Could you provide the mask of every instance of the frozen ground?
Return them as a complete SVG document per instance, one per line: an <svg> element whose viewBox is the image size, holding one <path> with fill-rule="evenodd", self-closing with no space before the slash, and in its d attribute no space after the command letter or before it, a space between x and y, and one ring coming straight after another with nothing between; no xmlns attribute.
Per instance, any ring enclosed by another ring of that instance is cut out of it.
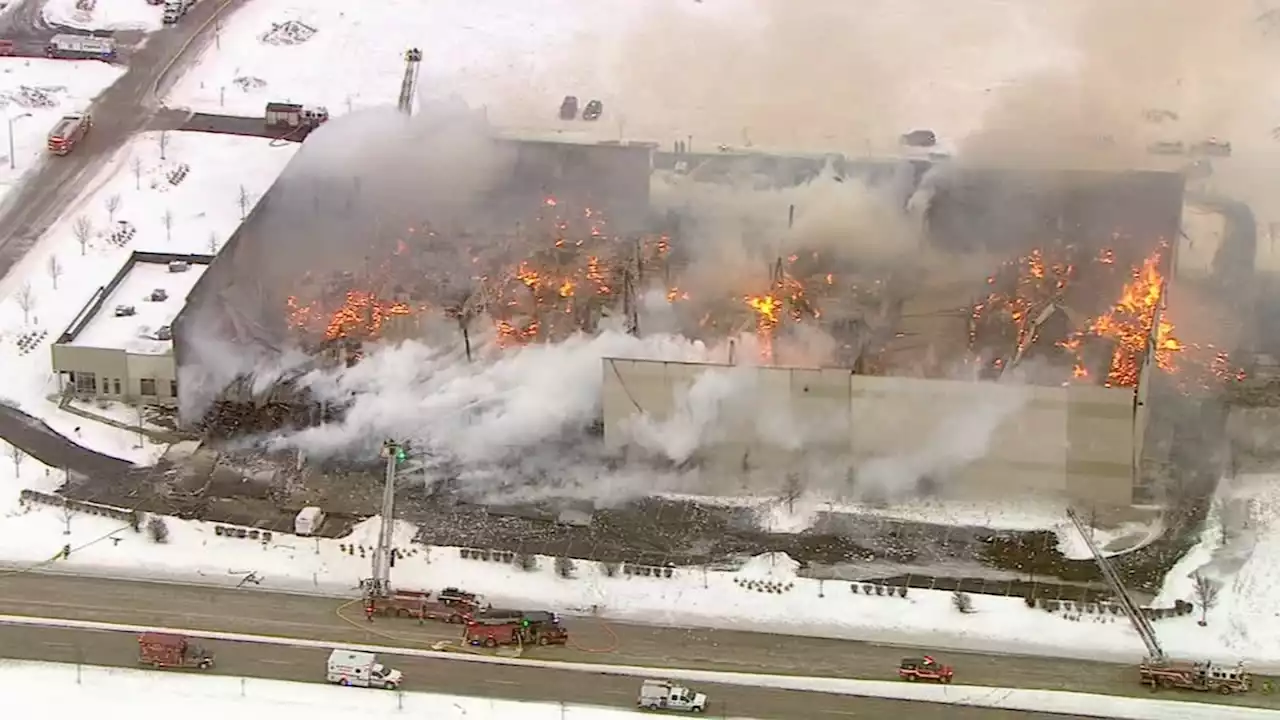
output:
<svg viewBox="0 0 1280 720"><path fill-rule="evenodd" d="M366 720L413 717L441 720L619 720L640 715L630 711L553 703L521 702L425 693L399 693L313 684L220 676L197 676L152 671L28 662L5 662L0 665L0 687L6 687L6 702L30 715L46 712L63 717L93 718L97 720L135 720L140 717L179 717L185 720L224 720L229 717L268 718L304 717L310 720L345 720L356 717ZM317 678L323 675L324 667L316 667Z"/></svg>
<svg viewBox="0 0 1280 720"><path fill-rule="evenodd" d="M113 31L120 30L141 30L150 32L161 28L162 5L152 5L143 0L44 0L42 14L45 21L51 25L88 31L101 30Z"/></svg>
<svg viewBox="0 0 1280 720"><path fill-rule="evenodd" d="M357 6L339 1L256 0L228 22L219 42L174 88L167 102L209 112L259 116L268 100L324 104L334 113L396 102L408 47L423 49L419 95L427 99L457 94L475 106L486 106L494 123L532 133L557 133L591 139L645 139L667 143L693 135L695 145L727 144L812 150L858 150L917 126L929 126L950 137L975 128L994 88L1006 85L1028 72L1065 61L1065 53L1039 30L1048 26L1038 10L992 0L942 4L929 0L800 6L778 0L737 0L702 4L680 0L576 2L572 0L455 0L425 4L410 0L389 0ZM556 111L564 95L603 99L606 113L598 123L556 121ZM874 92L876 113L865 113L865 92ZM813 83L814 72L832 79L833 84Z"/></svg>
<svg viewBox="0 0 1280 720"><path fill-rule="evenodd" d="M47 155L46 146L48 132L62 115L87 109L95 97L123 74L123 68L96 61L64 61L39 58L0 58L0 108L4 122L0 122L0 132L12 131L13 163L9 157L9 138L4 138L0 147L0 199L21 182L24 176L44 162L58 160Z"/></svg>
<svg viewBox="0 0 1280 720"><path fill-rule="evenodd" d="M0 283L0 353L7 373L0 397L45 420L58 432L92 449L136 462L154 461L161 449L149 443L139 448L137 435L58 411L48 397L57 392L56 379L50 371L50 347L92 295L120 269L130 253L136 250L183 253L214 253L221 247L256 201L264 193L299 146L271 147L266 139L184 133L165 133L163 154L160 133L137 135L110 160L63 217ZM90 229L82 248L74 227L82 217ZM43 338L25 353L16 344L19 337Z"/></svg>

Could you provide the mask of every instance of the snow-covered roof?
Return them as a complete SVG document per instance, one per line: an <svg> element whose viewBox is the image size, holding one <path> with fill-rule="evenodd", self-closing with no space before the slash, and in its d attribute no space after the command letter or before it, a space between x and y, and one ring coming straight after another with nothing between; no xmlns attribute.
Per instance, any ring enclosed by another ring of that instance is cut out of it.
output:
<svg viewBox="0 0 1280 720"><path fill-rule="evenodd" d="M77 335L67 343L72 346L121 349L131 353L159 355L172 351L172 340L157 339L157 333L163 326L171 326L191 290L207 268L205 264L190 262L184 272L171 272L169 263L138 261L132 263L127 273ZM126 308L132 308L134 314L127 314Z"/></svg>

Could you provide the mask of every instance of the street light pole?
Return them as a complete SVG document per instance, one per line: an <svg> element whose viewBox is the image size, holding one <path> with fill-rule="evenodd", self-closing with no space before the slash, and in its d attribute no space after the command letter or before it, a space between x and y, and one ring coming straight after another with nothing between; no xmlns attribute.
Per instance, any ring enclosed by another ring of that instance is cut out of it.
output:
<svg viewBox="0 0 1280 720"><path fill-rule="evenodd" d="M7 117L8 133L8 143L9 165L11 170L16 169L16 156L14 134L14 124L16 120L22 119L27 117L31 117L31 113L25 113L15 116Z"/></svg>

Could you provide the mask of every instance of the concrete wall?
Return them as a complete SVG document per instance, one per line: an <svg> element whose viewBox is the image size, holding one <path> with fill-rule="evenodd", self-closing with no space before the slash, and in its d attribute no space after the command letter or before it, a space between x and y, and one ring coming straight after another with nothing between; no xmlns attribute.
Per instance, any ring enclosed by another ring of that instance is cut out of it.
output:
<svg viewBox="0 0 1280 720"><path fill-rule="evenodd" d="M705 441L695 457L702 467L725 482L709 481L720 490L754 484L744 475L777 475L807 467L834 490L875 479L889 457L892 467L931 477L945 494L968 499L998 499L1020 494L1055 495L1084 506L1125 507L1132 503L1137 431L1133 391L1089 386L1055 387L1003 386L985 383L865 376L838 369L737 368L713 365L606 359L603 364L603 408L606 442L616 449L654 447L651 428L679 419L664 436L677 446L695 444L699 432Z"/></svg>
<svg viewBox="0 0 1280 720"><path fill-rule="evenodd" d="M52 369L62 377L63 390L75 390L75 374L90 373L95 376L96 393L78 392L77 396L90 399L99 398L134 404L139 403L172 406L178 402L175 390L176 366L172 353L157 355L132 354L120 349L84 347L72 345L55 344L52 348ZM143 394L143 379L154 380L154 394Z"/></svg>

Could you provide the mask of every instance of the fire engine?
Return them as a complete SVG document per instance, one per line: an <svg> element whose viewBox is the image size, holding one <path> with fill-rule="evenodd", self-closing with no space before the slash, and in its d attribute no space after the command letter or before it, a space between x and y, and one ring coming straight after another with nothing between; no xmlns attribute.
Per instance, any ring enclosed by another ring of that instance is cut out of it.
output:
<svg viewBox="0 0 1280 720"><path fill-rule="evenodd" d="M466 623L480 610L480 599L478 595L451 586L438 592L410 590L395 590L388 596L371 596L366 599L365 611L368 616L378 615L415 618L419 620L442 620L449 623Z"/></svg>
<svg viewBox="0 0 1280 720"><path fill-rule="evenodd" d="M1155 689L1159 688L1168 689L1178 688L1220 693L1224 695L1246 692L1251 688L1250 676L1241 665L1231 666L1219 665L1209 662L1187 662L1167 661L1162 663L1149 660L1140 664L1140 675L1142 683Z"/></svg>
<svg viewBox="0 0 1280 720"><path fill-rule="evenodd" d="M88 113L76 113L63 116L55 125L48 135L47 146L50 153L61 156L67 155L92 127L92 119Z"/></svg>
<svg viewBox="0 0 1280 720"><path fill-rule="evenodd" d="M1241 663L1236 665L1220 665L1205 661L1187 661L1171 659L1166 654L1160 644L1145 610L1137 605L1124 587L1119 575L1094 542L1092 535L1073 509L1068 509L1067 514L1093 556L1105 580L1115 594L1122 608L1147 649L1147 657L1139 666L1139 680L1154 690L1160 688L1179 688L1210 692L1215 691L1225 695L1249 691L1252 680Z"/></svg>
<svg viewBox="0 0 1280 720"><path fill-rule="evenodd" d="M192 644L184 636L164 633L148 632L138 636L139 654L139 664L150 666L157 669L164 668L197 668L203 670L211 668L214 663L214 656L202 648Z"/></svg>
<svg viewBox="0 0 1280 720"><path fill-rule="evenodd" d="M501 645L565 645L568 640L568 632L561 623L558 614L538 611L532 612L503 610L477 617L468 622L465 634L467 642L471 645L490 647Z"/></svg>

